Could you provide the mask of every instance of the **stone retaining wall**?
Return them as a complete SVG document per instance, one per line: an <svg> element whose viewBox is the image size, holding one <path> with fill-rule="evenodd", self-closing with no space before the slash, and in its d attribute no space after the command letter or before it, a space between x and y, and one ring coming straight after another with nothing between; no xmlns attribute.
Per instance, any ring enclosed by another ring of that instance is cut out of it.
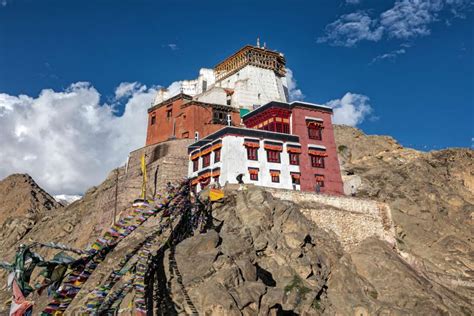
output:
<svg viewBox="0 0 474 316"><path fill-rule="evenodd" d="M363 240L369 237L374 236L380 239L387 241L395 247L396 243L394 226L392 221L390 208L387 204L371 200L352 197L322 195L309 192L303 192L297 191L268 189L274 197L285 200L289 200L299 205L303 214L323 228L328 230L332 230L338 237L345 250L350 251Z"/></svg>
<svg viewBox="0 0 474 316"><path fill-rule="evenodd" d="M149 197L153 197L156 192L164 188L167 182L175 183L180 181L187 177L188 165L188 158L187 147L194 141L189 139L176 139L144 147L136 150L130 153L126 170L127 174L129 189L141 190L142 179L141 172L141 157L144 152L147 169L147 191Z"/></svg>

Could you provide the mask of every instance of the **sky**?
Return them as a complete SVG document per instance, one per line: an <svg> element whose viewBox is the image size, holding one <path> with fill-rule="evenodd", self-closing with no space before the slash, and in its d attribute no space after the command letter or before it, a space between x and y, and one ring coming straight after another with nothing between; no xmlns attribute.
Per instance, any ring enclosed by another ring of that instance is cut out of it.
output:
<svg viewBox="0 0 474 316"><path fill-rule="evenodd" d="M335 122L356 126L368 134L390 135L405 146L427 151L453 147L472 147L474 139L474 60L473 55L474 4L472 0L415 0L225 1L148 1L82 1L0 0L0 179L14 172L29 173L40 185L53 194L81 194L90 186L99 184L110 170L124 163L129 152L144 145L146 130L146 112L158 88L167 87L177 80L196 78L200 67L210 68L246 44L255 44L257 36L269 48L283 52L287 60L292 98L335 107Z"/></svg>

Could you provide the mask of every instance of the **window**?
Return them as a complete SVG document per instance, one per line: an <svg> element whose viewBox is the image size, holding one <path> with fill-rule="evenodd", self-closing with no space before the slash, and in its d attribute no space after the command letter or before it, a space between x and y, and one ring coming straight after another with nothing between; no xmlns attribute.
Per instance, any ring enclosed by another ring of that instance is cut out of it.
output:
<svg viewBox="0 0 474 316"><path fill-rule="evenodd" d="M172 116L172 108L168 108L167 111L167 120L171 120L170 119Z"/></svg>
<svg viewBox="0 0 474 316"><path fill-rule="evenodd" d="M276 125L276 132L281 133L282 133L283 129L282 123L278 122L274 125Z"/></svg>
<svg viewBox="0 0 474 316"><path fill-rule="evenodd" d="M208 91L207 90L207 81L205 80L203 80L202 85L202 92Z"/></svg>
<svg viewBox="0 0 474 316"><path fill-rule="evenodd" d="M154 125L156 122L156 117L154 114L151 118L151 125Z"/></svg>
<svg viewBox="0 0 474 316"><path fill-rule="evenodd" d="M254 181L258 181L258 177L259 169L257 168L249 168L250 180Z"/></svg>
<svg viewBox="0 0 474 316"><path fill-rule="evenodd" d="M208 178L208 179L200 183L201 187L202 191L203 190L208 186L210 182L210 178Z"/></svg>
<svg viewBox="0 0 474 316"><path fill-rule="evenodd" d="M312 167L320 168L324 168L325 166L324 161L324 157L315 155L311 155L311 163Z"/></svg>
<svg viewBox="0 0 474 316"><path fill-rule="evenodd" d="M221 151L222 150L218 149L214 151L214 163L218 162L220 161Z"/></svg>
<svg viewBox="0 0 474 316"><path fill-rule="evenodd" d="M228 112L226 111L215 109L213 109L213 119L212 123L215 124L227 124L227 116Z"/></svg>
<svg viewBox="0 0 474 316"><path fill-rule="evenodd" d="M182 138L189 138L189 132L183 132L182 134Z"/></svg>
<svg viewBox="0 0 474 316"><path fill-rule="evenodd" d="M270 170L271 177L271 181L274 183L279 183L280 181L280 176L279 178L280 172L275 170Z"/></svg>
<svg viewBox="0 0 474 316"><path fill-rule="evenodd" d="M290 164L293 165L299 165L299 153L291 153L290 151L289 156Z"/></svg>
<svg viewBox="0 0 474 316"><path fill-rule="evenodd" d="M197 158L192 161L193 163L193 172L197 171L199 168L199 158Z"/></svg>
<svg viewBox="0 0 474 316"><path fill-rule="evenodd" d="M247 156L248 160L258 160L258 148L252 147L247 147Z"/></svg>
<svg viewBox="0 0 474 316"><path fill-rule="evenodd" d="M212 174L213 182L215 183L219 183L220 172L220 168L216 168L212 170Z"/></svg>
<svg viewBox="0 0 474 316"><path fill-rule="evenodd" d="M317 174L315 175L315 179L316 185L315 183L316 191L318 191L318 189L324 187L324 175Z"/></svg>
<svg viewBox="0 0 474 316"><path fill-rule="evenodd" d="M270 162L276 163L280 163L280 153L279 151L271 150L267 150L267 161Z"/></svg>
<svg viewBox="0 0 474 316"><path fill-rule="evenodd" d="M211 153L209 153L207 154L202 156L203 160L203 168L206 167L208 167L210 164L210 157Z"/></svg>
<svg viewBox="0 0 474 316"><path fill-rule="evenodd" d="M276 132L289 134L289 125L288 123L280 122L276 122L275 124L276 128Z"/></svg>
<svg viewBox="0 0 474 316"><path fill-rule="evenodd" d="M318 140L322 140L322 130L321 126L314 124L309 124L308 127L308 137L311 139Z"/></svg>
<svg viewBox="0 0 474 316"><path fill-rule="evenodd" d="M300 173L291 173L292 183L292 184L299 185L300 185Z"/></svg>
<svg viewBox="0 0 474 316"><path fill-rule="evenodd" d="M211 178L210 174L206 174L203 176L204 177L200 179L200 183L201 189L205 189L210 183Z"/></svg>

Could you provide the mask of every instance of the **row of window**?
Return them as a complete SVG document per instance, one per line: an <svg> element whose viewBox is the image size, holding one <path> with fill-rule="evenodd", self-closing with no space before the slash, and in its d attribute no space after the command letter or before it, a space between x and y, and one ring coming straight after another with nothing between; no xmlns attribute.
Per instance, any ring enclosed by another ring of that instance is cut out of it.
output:
<svg viewBox="0 0 474 316"><path fill-rule="evenodd" d="M280 156L281 152L274 150L266 150L267 154L267 161L274 163L280 163L281 161ZM311 155L311 163L312 167L323 168L325 167L324 156L319 156ZM258 148L252 147L247 147L247 160L258 160ZM289 160L291 165L300 165L299 158L300 153L295 153L289 152Z"/></svg>
<svg viewBox="0 0 474 316"><path fill-rule="evenodd" d="M211 182L211 177L214 183L219 183L219 175L215 175L217 176L208 177L199 181L201 189L205 189ZM315 182L315 190L319 192L320 188L324 188L324 175L316 174L314 176L316 181ZM259 168L248 168L249 177L251 181L259 181ZM271 178L272 183L280 183L280 170L270 170ZM292 181L292 185L300 185L300 173L291 172L290 174ZM193 183L193 190L196 190L198 183Z"/></svg>
<svg viewBox="0 0 474 316"><path fill-rule="evenodd" d="M266 130L276 132L290 134L290 127L289 123L283 122L282 120L278 121L274 118L274 119L264 123L264 125L260 124L259 126L255 126L252 128L257 128L262 130ZM323 130L322 124L308 124L307 126L308 134L308 138L316 140L322 140L322 128Z"/></svg>
<svg viewBox="0 0 474 316"><path fill-rule="evenodd" d="M258 181L259 179L259 169L257 168L250 168L248 169L249 175L249 177L251 181ZM279 183L280 181L280 171L276 170L270 170L271 180L274 183ZM319 174L315 174L316 186L320 188L325 186L324 185L324 175ZM300 173L296 173L292 172L290 174L292 180L292 184L299 185L300 183Z"/></svg>
<svg viewBox="0 0 474 316"><path fill-rule="evenodd" d="M229 111L219 110L214 109L213 112L213 123L216 124L221 124L226 125L228 120L231 119L227 116L231 115ZM172 109L172 107L168 107L166 111L166 117L168 121L172 118L173 114ZM152 125L156 124L156 115L152 114L151 118L150 125Z"/></svg>
<svg viewBox="0 0 474 316"><path fill-rule="evenodd" d="M202 164L203 164L202 168L208 167L210 165L211 159L211 155L213 152L214 156L214 163L220 162L221 154L221 150L219 149L217 149L212 152L210 152L204 155L202 155ZM195 158L197 159L192 160L193 164L193 171L197 171L199 168L199 158Z"/></svg>
<svg viewBox="0 0 474 316"><path fill-rule="evenodd" d="M249 168L249 177L251 181L258 181L259 179L259 169L257 168ZM276 170L270 170L271 177L271 181L274 183L279 183L280 181L280 171ZM291 173L293 184L299 184L299 173ZM298 182L295 182L296 177L298 180Z"/></svg>

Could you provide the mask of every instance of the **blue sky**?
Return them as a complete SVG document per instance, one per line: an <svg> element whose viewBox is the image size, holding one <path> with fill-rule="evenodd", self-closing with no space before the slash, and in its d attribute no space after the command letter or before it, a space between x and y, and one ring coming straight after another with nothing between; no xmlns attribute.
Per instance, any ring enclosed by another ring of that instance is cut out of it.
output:
<svg viewBox="0 0 474 316"><path fill-rule="evenodd" d="M123 82L138 82L141 86L128 95L133 97L137 91L152 93L151 88L159 85L166 86L176 80L196 78L199 68L213 66L245 44L254 44L257 36L270 48L283 52L300 89L308 102L324 103L341 98L348 92L368 97L372 111L358 127L370 134L391 135L406 146L427 150L451 147L471 147L474 135L473 62L473 6L470 0L404 0L384 1L378 0L264 1L41 1L0 0L0 93L18 103L21 93L35 101L44 89L52 89L56 93L71 91L71 83L90 82L89 88L100 95L99 105L113 104L115 114L121 114L129 99L120 101L115 90Z"/></svg>

